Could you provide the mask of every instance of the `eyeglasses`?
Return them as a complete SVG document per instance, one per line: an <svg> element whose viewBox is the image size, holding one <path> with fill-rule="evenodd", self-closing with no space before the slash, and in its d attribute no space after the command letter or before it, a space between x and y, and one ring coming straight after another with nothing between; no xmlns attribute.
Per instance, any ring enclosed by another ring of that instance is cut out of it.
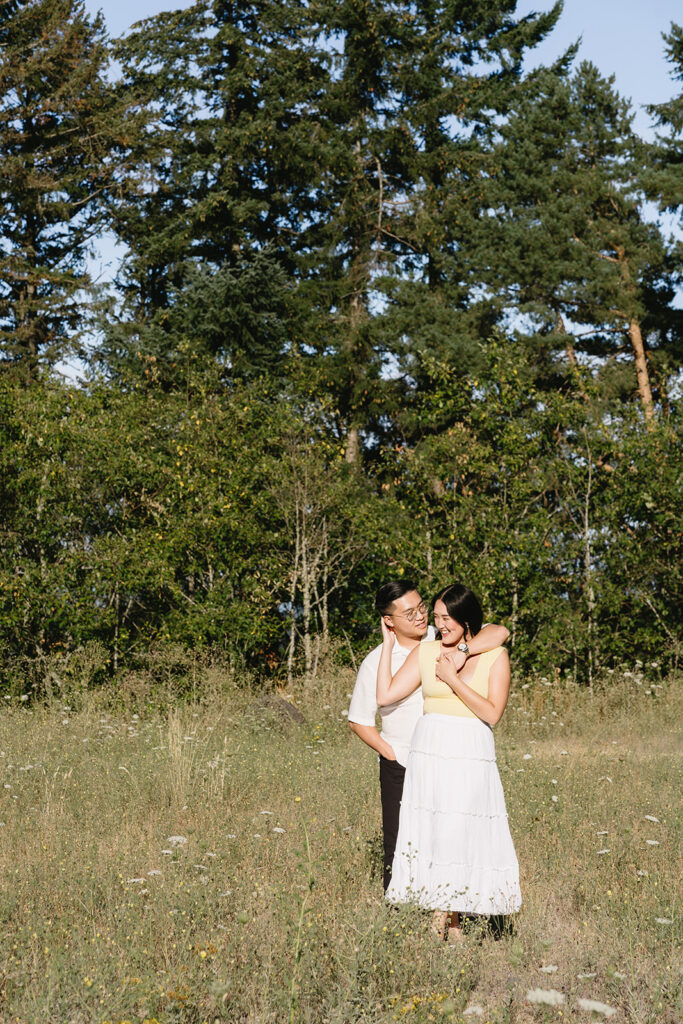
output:
<svg viewBox="0 0 683 1024"><path fill-rule="evenodd" d="M418 617L420 618L424 616L427 611L427 605L422 601L417 607L400 613L392 613L394 616L399 615L406 618L411 623L415 621Z"/></svg>

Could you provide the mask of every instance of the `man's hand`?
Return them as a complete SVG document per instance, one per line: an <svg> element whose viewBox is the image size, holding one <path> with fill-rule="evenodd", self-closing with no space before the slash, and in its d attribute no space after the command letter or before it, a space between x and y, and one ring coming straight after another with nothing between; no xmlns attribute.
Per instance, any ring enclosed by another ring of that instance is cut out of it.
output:
<svg viewBox="0 0 683 1024"><path fill-rule="evenodd" d="M365 726L353 722L349 722L350 729L365 743L383 757L388 760L393 761L397 760L394 750L381 736L375 726Z"/></svg>
<svg viewBox="0 0 683 1024"><path fill-rule="evenodd" d="M460 671L466 663L468 657L462 650L454 649L456 650L443 652L441 656L449 659L457 671Z"/></svg>

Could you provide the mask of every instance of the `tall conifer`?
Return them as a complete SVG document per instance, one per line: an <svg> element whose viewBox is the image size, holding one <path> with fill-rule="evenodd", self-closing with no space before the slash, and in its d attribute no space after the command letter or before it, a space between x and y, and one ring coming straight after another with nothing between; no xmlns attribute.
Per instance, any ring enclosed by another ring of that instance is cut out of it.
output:
<svg viewBox="0 0 683 1024"><path fill-rule="evenodd" d="M37 375L41 364L51 365L63 355L83 317L83 297L76 294L90 282L85 265L92 235L103 214L102 198L114 183L112 154L121 148L122 119L111 89L103 77L109 60L102 18L88 19L81 0L17 0L0 6L0 155L3 167L0 188L0 234L4 240L0 260L0 365L29 380Z"/></svg>
<svg viewBox="0 0 683 1024"><path fill-rule="evenodd" d="M304 3L281 4L275 0L201 0L186 10L161 14L140 24L115 47L123 70L121 88L141 112L150 111L147 131L139 136L134 154L136 173L111 212L116 233L128 249L119 282L126 298L122 328L108 334L105 357L119 363L131 347L143 358L175 357L177 338L171 326L191 319L190 309L169 319L163 311L183 305L185 284L194 287L196 267L238 281L243 274L252 282L271 259L270 285L282 281L282 271L293 272L291 253L302 222L311 217L310 162L313 131L310 118L311 100L326 78L313 49L306 42ZM231 341L226 333L216 351L218 332L208 349L234 363ZM282 333L270 331L268 338L279 337L270 361L282 354ZM254 318L263 310L263 293L255 296ZM275 296L273 310L285 300ZM256 347L268 343L262 335Z"/></svg>
<svg viewBox="0 0 683 1024"><path fill-rule="evenodd" d="M663 209L672 209L679 208L683 217L683 88L677 95L667 102L649 107L649 112L653 114L659 127L664 130L658 139L658 145L655 150L654 166L648 169L645 179L650 192ZM683 27L673 23L669 34L664 35L666 46L666 56L672 67L672 78L683 84Z"/></svg>
<svg viewBox="0 0 683 1024"><path fill-rule="evenodd" d="M570 81L550 72L539 76L536 94L523 99L501 130L501 144L496 148L497 172L487 185L489 213L481 235L480 272L509 310L530 316L530 338L538 347L540 379L550 386L557 371L556 353L564 353L571 374L576 370L578 352L598 358L604 380L631 393L635 383L647 421L655 413L648 341L662 362L675 358L680 327L670 304L674 293L674 272L658 227L644 219L639 174L646 150L633 131L630 107L591 63L583 63ZM635 373L623 380L623 358L630 354Z"/></svg>

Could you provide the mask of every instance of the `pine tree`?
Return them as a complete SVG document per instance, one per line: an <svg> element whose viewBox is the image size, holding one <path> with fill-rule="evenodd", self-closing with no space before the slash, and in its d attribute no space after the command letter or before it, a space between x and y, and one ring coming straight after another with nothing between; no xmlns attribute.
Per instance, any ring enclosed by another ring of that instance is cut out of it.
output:
<svg viewBox="0 0 683 1024"><path fill-rule="evenodd" d="M667 133L660 136L654 154L654 167L644 177L650 193L663 209L671 210L679 208L683 218L683 90L678 95L666 103L649 106L649 111L654 117L659 127L666 129ZM672 22L670 33L663 37L666 43L666 56L672 67L672 77L679 82L683 82L683 27Z"/></svg>
<svg viewBox="0 0 683 1024"><path fill-rule="evenodd" d="M485 312L470 313L469 304L476 286L470 277L466 248L481 197L474 178L483 168L479 136L509 104L509 92L520 79L523 54L549 31L561 11L558 3L549 14L514 20L514 3L486 0L464 5L428 0L418 4L321 0L311 8L321 30L331 31L335 45L328 102L320 108L321 121L329 127L330 143L324 178L324 205L311 236L312 246L325 254L311 291L320 311L321 330L313 351L323 356L321 380L330 387L348 462L358 463L362 437L378 439L408 392L428 376L421 357L455 359L472 350L471 338L485 336L490 325ZM391 385L382 377L382 367L397 363L404 377ZM472 320L463 339L467 316Z"/></svg>
<svg viewBox="0 0 683 1024"><path fill-rule="evenodd" d="M152 112L146 130L138 135L133 155L136 169L120 199L112 207L112 220L117 236L128 248L118 283L126 299L121 325L109 333L102 355L120 362L127 352L144 364L151 358L174 361L173 325L183 320L182 310L169 317L166 312L186 304L185 286L192 288L198 266L204 275L253 278L254 260L262 269L269 258L272 264L271 284L293 274L292 250L303 220L312 216L309 167L311 150L310 101L326 78L314 50L306 41L304 4L259 0L239 3L226 0L201 0L187 10L165 13L146 21L116 45L116 55L122 65L121 89L141 113ZM234 362L234 347L226 332L219 353L215 352L216 330L207 346L197 337L197 352L212 350L228 363ZM267 361L279 358L286 347L280 335ZM282 290L274 305L281 309L286 297ZM257 318L261 296L255 296L254 314ZM227 311L227 321L238 310ZM242 349L240 359L250 358Z"/></svg>
<svg viewBox="0 0 683 1024"><path fill-rule="evenodd" d="M535 95L523 99L501 131L501 141L496 150L498 169L488 186L489 215L479 257L482 276L508 310L528 316L528 341L536 346L540 381L548 388L562 381L557 355L564 353L567 373L577 374L579 352L599 360L604 384L630 394L634 390L632 369L624 380L624 356L630 352L637 389L646 421L654 416L649 345L664 367L679 359L680 324L671 304L674 294L674 270L658 227L643 218L643 193L638 181L647 150L633 132L631 110L592 64L583 63L571 80L549 72L539 77Z"/></svg>
<svg viewBox="0 0 683 1024"><path fill-rule="evenodd" d="M51 366L64 354L83 319L83 298L77 294L90 283L85 263L93 233L102 216L102 197L114 184L112 154L120 147L121 115L104 75L109 58L102 18L88 19L81 0L17 0L0 7L0 152L4 169L0 189L0 232L4 241L0 262L0 365L26 379L36 378L42 365Z"/></svg>

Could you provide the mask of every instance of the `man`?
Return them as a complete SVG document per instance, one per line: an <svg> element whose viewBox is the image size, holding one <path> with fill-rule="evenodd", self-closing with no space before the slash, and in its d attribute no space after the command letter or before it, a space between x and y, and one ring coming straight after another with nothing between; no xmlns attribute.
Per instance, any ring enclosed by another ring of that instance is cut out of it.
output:
<svg viewBox="0 0 683 1024"><path fill-rule="evenodd" d="M359 668L348 714L349 727L356 735L379 754L379 770L384 848L383 888L388 889L398 830L399 815L407 757L414 728L423 711L421 688L403 700L379 709L376 702L377 673L382 647L381 643L367 655ZM392 580L382 585L377 593L375 607L397 638L392 651L392 674L396 673L413 649L422 641L435 639L434 629L428 623L428 611L413 582L406 580ZM506 642L510 634L505 627L486 624L469 643L459 645L458 670L471 655L483 653ZM381 716L381 732L375 727L378 709Z"/></svg>

